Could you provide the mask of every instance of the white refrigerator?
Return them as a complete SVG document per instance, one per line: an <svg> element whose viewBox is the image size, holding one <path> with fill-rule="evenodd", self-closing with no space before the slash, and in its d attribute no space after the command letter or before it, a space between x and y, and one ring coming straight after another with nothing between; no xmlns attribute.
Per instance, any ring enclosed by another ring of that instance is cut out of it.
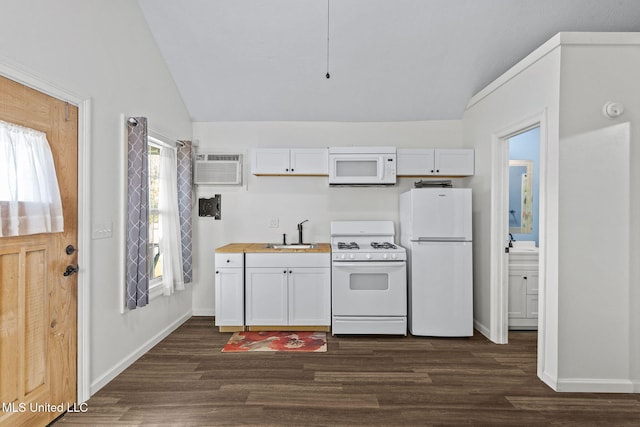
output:
<svg viewBox="0 0 640 427"><path fill-rule="evenodd" d="M400 195L400 223L401 245L407 249L408 304L408 323L410 334L420 336L463 337L473 335L473 285L472 262L472 199L471 189L451 188L414 188Z"/></svg>

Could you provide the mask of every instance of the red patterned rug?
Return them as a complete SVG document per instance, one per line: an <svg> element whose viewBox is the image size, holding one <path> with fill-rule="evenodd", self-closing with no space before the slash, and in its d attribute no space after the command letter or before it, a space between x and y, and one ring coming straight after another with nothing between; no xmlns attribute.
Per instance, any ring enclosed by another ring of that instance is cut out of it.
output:
<svg viewBox="0 0 640 427"><path fill-rule="evenodd" d="M276 352L280 351L291 352L327 352L326 332L309 332L305 331L297 332L257 332L245 331L234 333L221 352L244 352L263 351Z"/></svg>

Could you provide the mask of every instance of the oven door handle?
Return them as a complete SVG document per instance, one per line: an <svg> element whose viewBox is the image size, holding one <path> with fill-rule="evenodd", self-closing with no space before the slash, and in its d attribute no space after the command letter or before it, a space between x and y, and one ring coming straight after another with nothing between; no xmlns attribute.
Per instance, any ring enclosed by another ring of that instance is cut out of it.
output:
<svg viewBox="0 0 640 427"><path fill-rule="evenodd" d="M334 261L333 264L334 267L347 268L355 267L359 268L366 267L364 268L379 267L401 267L407 264L403 261L372 261L352 262L348 262Z"/></svg>

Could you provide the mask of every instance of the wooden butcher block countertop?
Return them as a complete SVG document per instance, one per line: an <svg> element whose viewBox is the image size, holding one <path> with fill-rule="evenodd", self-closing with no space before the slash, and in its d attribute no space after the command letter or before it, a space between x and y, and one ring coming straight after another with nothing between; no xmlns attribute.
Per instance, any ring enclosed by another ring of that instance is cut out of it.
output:
<svg viewBox="0 0 640 427"><path fill-rule="evenodd" d="M306 253L331 253L331 247L329 243L316 243L317 247L304 249L296 248L294 244L289 247L277 249L267 247L268 243L231 243L216 249L216 253L281 253L285 252Z"/></svg>

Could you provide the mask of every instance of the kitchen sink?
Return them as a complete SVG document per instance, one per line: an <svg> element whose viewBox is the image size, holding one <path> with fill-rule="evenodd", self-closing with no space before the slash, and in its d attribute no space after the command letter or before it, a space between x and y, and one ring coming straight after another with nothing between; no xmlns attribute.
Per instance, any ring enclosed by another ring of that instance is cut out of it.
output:
<svg viewBox="0 0 640 427"><path fill-rule="evenodd" d="M266 247L270 249L313 249L318 247L318 245L316 244L267 244Z"/></svg>

